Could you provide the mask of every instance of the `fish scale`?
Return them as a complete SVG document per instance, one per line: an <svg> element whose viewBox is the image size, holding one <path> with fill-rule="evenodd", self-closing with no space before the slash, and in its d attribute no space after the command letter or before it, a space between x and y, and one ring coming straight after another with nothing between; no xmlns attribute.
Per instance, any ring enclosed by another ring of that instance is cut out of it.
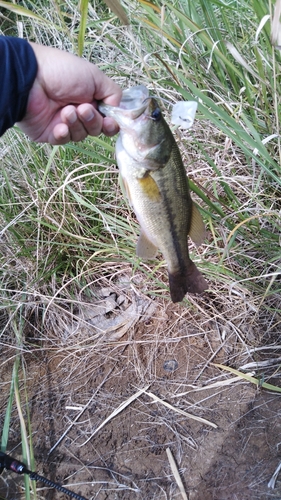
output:
<svg viewBox="0 0 281 500"><path fill-rule="evenodd" d="M123 92L124 100L118 108L103 104L99 107L102 113L115 119L120 126L120 134L116 144L116 154L117 162L126 192L141 227L141 231L137 245L137 254L142 260L155 258L158 249L162 252L168 268L170 293L173 302L180 302L187 292L192 293L202 293L208 286L206 281L189 256L187 239L188 233L196 243L200 243L204 237L204 226L200 213L192 201L189 190L188 180L179 150L173 135L160 110L156 99L148 96L148 92L145 87L139 86ZM134 103L134 89L137 89L137 98Z"/></svg>

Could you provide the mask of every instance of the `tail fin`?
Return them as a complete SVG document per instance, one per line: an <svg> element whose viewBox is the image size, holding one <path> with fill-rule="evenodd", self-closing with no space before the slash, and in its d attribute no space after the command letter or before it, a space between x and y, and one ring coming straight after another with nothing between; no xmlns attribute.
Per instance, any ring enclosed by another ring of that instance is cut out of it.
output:
<svg viewBox="0 0 281 500"><path fill-rule="evenodd" d="M190 259L190 264L188 268L182 273L179 271L175 273L169 273L169 282L170 292L171 298L173 302L181 302L186 294L186 293L190 293L194 294L196 293L201 294L208 288L208 284L201 273L193 262Z"/></svg>

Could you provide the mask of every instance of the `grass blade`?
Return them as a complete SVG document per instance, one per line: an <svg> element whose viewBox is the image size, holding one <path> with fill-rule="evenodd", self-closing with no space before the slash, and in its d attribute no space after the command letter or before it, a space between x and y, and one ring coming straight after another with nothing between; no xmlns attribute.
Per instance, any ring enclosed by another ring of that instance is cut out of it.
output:
<svg viewBox="0 0 281 500"><path fill-rule="evenodd" d="M83 53L85 36L87 24L88 8L88 0L80 0L79 5L80 3L80 11L81 17L79 29L78 40L78 55L81 57Z"/></svg>
<svg viewBox="0 0 281 500"><path fill-rule="evenodd" d="M221 369L232 373L251 383L257 385L255 386L260 387L274 392L281 393L281 388L265 382L262 380L249 375L227 366L215 363L213 363L214 365L215 366Z"/></svg>

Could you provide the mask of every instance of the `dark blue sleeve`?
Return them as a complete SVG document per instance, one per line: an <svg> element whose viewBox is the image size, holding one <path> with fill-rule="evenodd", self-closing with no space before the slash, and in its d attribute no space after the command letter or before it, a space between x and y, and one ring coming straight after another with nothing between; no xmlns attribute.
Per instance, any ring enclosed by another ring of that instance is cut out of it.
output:
<svg viewBox="0 0 281 500"><path fill-rule="evenodd" d="M12 37L0 36L0 136L9 128L13 126L16 122L21 120L25 115L28 98L29 93L31 89L37 73L37 61L33 50L31 46L26 40Z"/></svg>

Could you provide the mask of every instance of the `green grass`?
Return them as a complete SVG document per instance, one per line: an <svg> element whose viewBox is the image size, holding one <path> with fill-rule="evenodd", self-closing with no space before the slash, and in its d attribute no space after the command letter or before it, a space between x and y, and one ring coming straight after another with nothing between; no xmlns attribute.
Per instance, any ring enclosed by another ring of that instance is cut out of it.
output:
<svg viewBox="0 0 281 500"><path fill-rule="evenodd" d="M5 17L2 28L4 33L18 35L16 21L22 22L23 34L32 40L70 50L94 61L123 87L142 83L150 88L153 93L174 103L178 99L197 99L199 103L195 126L191 133L177 130L177 137L191 180L191 188L201 208L208 230L208 240L202 251L200 266L214 290L236 290L250 296L254 304L273 310L278 307L277 295L280 291L280 163L280 51L272 46L270 19L261 27L265 15L272 13L272 1L258 0L233 2L214 0L122 1L132 26L123 28L117 17L101 2L79 2L61 2L55 2L55 9L51 8L48 1L28 2L17 4L0 1ZM24 354L31 348L24 335L24 323L33 315L38 317L36 328L43 324L47 326L65 310L72 311L82 288L85 298L94 295L93 284L103 283L121 269L141 270L146 276L148 290L156 297L168 289L160 271L163 264L146 266L135 259L135 242L139 229L118 184L118 174L113 161L114 140L103 138L89 138L82 143L56 147L34 144L27 140L20 131L13 129L0 139L2 154L0 173L1 267L0 275L1 313L6 321L0 339L14 347L12 359L11 391L4 422L1 446L5 450L8 444L11 415L14 397L21 426L23 458L28 460L28 453L32 453L32 433L30 429L24 390L19 391L18 374L20 367L24 377ZM25 498L31 498L28 483Z"/></svg>

